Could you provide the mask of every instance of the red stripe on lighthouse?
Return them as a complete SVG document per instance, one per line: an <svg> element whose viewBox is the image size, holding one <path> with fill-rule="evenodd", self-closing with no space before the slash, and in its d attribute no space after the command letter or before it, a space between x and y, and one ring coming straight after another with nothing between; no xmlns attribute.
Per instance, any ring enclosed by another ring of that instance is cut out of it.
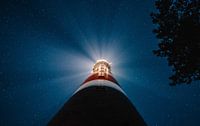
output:
<svg viewBox="0 0 200 126"><path fill-rule="evenodd" d="M90 81L95 80L99 80L97 79L103 80L107 80L112 82L118 85L120 85L118 83L112 75L108 74L107 74L103 76L99 76L98 73L94 73L96 74L93 74L86 79L83 83L82 85Z"/></svg>

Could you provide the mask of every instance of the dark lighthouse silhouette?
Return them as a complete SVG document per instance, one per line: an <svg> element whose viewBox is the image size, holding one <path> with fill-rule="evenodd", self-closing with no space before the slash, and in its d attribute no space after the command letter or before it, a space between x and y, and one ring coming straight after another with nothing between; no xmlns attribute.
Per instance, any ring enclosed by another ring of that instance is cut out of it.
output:
<svg viewBox="0 0 200 126"><path fill-rule="evenodd" d="M98 60L94 65L92 73L83 83L70 99L66 102L59 112L52 118L48 124L48 126L147 126L143 119L137 111L124 92L121 88L119 84L113 76L112 76L110 63L103 59L104 60Z"/></svg>

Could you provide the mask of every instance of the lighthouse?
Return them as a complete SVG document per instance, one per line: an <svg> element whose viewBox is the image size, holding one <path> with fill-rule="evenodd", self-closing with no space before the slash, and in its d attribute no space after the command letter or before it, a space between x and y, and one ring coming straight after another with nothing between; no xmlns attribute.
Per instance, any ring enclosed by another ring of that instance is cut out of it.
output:
<svg viewBox="0 0 200 126"><path fill-rule="evenodd" d="M86 79L74 93L73 95L50 121L47 126L146 126L145 122L134 106L128 98L124 91L122 89L120 85L117 81L113 76L111 70L111 65L107 60L101 59L102 60L97 60L93 67L91 75Z"/></svg>

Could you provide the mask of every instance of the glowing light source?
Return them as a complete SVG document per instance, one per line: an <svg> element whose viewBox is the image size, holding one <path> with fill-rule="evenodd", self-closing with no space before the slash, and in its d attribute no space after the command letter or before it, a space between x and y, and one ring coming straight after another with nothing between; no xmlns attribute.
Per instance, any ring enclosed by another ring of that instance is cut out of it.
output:
<svg viewBox="0 0 200 126"><path fill-rule="evenodd" d="M110 74L111 74L111 62L110 64L107 60L103 59L98 59L100 60L97 60L93 67L93 73L98 73L99 76L104 76Z"/></svg>

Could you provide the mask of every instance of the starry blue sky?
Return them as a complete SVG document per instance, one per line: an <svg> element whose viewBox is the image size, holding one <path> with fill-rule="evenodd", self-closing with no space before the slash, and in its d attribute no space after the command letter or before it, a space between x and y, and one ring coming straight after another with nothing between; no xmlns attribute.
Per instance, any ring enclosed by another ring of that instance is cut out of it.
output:
<svg viewBox="0 0 200 126"><path fill-rule="evenodd" d="M154 10L154 0L58 0L4 0L0 2L0 118L0 126L7 126L17 125L24 126L44 126L71 96L89 74L92 69L92 65L98 58L104 58L112 62L112 70L114 75L129 98L138 110L146 122L150 126L199 126L200 100L200 86L198 81L188 85L180 85L173 87L169 86L168 76L171 74L171 70L167 63L166 59L157 58L152 54L152 50L157 48L158 41L152 32L154 26L149 15Z"/></svg>

